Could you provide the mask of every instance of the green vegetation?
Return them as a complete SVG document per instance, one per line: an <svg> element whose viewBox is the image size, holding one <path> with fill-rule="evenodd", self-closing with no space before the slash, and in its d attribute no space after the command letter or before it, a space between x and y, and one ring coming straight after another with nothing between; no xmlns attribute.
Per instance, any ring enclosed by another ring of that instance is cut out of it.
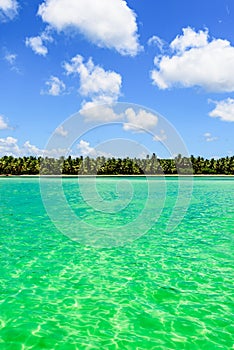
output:
<svg viewBox="0 0 234 350"><path fill-rule="evenodd" d="M148 156L144 159L114 158L96 157L98 158L82 157L73 158L70 156L67 158L61 157L60 159L35 157L32 156L15 158L12 156L5 156L0 159L0 175L36 175L40 173L47 175L65 174L68 175L90 175L94 174L103 175L113 175L124 174L122 175L161 174L209 174L214 175L219 174L234 175L234 156L217 159L205 159L201 157L196 157L192 156L189 158L179 155L174 159L160 159L153 153L152 157Z"/></svg>

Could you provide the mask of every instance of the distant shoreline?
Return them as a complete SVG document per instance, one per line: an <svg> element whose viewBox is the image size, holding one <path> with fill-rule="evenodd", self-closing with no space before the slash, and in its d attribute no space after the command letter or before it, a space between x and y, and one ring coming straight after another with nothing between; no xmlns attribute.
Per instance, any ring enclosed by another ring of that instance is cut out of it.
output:
<svg viewBox="0 0 234 350"><path fill-rule="evenodd" d="M14 175L8 174L10 175L4 175L0 174L0 178L18 178L16 177L23 178L64 178L69 178L90 177L100 177L98 178L105 177L234 177L234 175L222 174L196 174L192 175L188 174L163 174L159 175L153 174L149 174L143 175L145 174L135 175L126 175L122 174L112 175L65 175L67 174L59 175L32 175L28 174L20 175Z"/></svg>
<svg viewBox="0 0 234 350"><path fill-rule="evenodd" d="M91 158L87 156L74 158L70 156L57 158L44 158L31 156L14 158L13 156L5 156L0 159L0 175L29 176L33 175L38 176L45 175L70 177L85 176L196 176L215 176L234 175L234 156L217 159L205 159L199 156L197 157L192 156L186 157L179 154L172 159L164 159L158 158L154 152L151 156L147 154L146 158L136 158L132 159L128 157L124 158L107 158L103 157Z"/></svg>

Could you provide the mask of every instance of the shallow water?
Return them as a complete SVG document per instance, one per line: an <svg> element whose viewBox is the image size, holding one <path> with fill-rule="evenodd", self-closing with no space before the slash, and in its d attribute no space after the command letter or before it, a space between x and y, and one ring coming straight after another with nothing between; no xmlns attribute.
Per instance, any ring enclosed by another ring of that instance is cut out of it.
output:
<svg viewBox="0 0 234 350"><path fill-rule="evenodd" d="M233 337L234 289L233 284L234 246L233 242L234 226L234 177L213 177L195 178L191 201L183 219L173 231L167 231L167 225L178 195L178 178L149 178L148 182L154 182L153 192L149 193L147 189L148 181L144 178L128 178L129 184L124 188L124 177L113 178L98 178L97 185L100 197L94 198L89 179L83 179L79 186L75 178L63 179L63 189L73 214L93 228L92 235L83 232L71 239L69 231L61 233L48 216L42 202L38 178L0 178L0 257L1 261L0 280L0 349L166 349L232 349L234 342ZM124 231L123 227L139 217L148 198L155 195L155 209L150 201L146 214L159 217L148 231L141 235L140 230L145 229L144 217L139 223L139 232ZM108 235L101 242L108 241L107 247L95 246L95 236L101 234L100 228L105 228L104 233L114 232L117 226L122 233L118 236L120 246L112 245ZM46 183L48 193L56 203L56 188L58 179L48 179ZM185 177L182 189L185 198L189 185ZM58 218L64 219L57 201ZM72 222L70 230L76 230ZM81 198L85 194L86 202ZM66 218L65 225L70 221ZM175 215L181 215L180 210Z"/></svg>

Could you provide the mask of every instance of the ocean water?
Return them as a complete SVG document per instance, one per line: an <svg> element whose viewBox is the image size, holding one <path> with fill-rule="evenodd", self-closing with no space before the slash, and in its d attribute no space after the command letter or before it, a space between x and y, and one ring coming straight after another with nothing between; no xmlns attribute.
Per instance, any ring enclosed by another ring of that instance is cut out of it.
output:
<svg viewBox="0 0 234 350"><path fill-rule="evenodd" d="M181 197L178 190L178 181L177 177L159 178L98 178L94 187L91 178L83 178L79 184L76 178L54 179L45 179L42 188L38 178L13 178L0 178L0 349L62 349L143 349L232 349L234 342L234 277L233 273L234 259L234 177L195 177L191 193L191 182L185 177L181 182ZM65 195L62 201L60 194L61 187ZM65 202L70 211L64 208Z"/></svg>

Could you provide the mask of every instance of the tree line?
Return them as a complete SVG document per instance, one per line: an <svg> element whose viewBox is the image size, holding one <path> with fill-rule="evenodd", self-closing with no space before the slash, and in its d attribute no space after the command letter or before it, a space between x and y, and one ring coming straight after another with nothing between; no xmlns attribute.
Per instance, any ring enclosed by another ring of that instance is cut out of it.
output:
<svg viewBox="0 0 234 350"><path fill-rule="evenodd" d="M60 157L59 159L46 157L20 157L16 158L12 156L5 156L0 159L0 174L3 175L58 175L62 174L71 175L120 175L155 175L166 174L170 175L177 174L205 174L216 175L221 174L230 175L234 175L234 156L230 157L225 157L218 159L205 159L199 156L183 157L179 155L173 159L158 159L154 152L151 156L147 156L143 159L133 158L106 158L103 156L95 158L85 157L79 157L73 158L70 156L66 157Z"/></svg>

